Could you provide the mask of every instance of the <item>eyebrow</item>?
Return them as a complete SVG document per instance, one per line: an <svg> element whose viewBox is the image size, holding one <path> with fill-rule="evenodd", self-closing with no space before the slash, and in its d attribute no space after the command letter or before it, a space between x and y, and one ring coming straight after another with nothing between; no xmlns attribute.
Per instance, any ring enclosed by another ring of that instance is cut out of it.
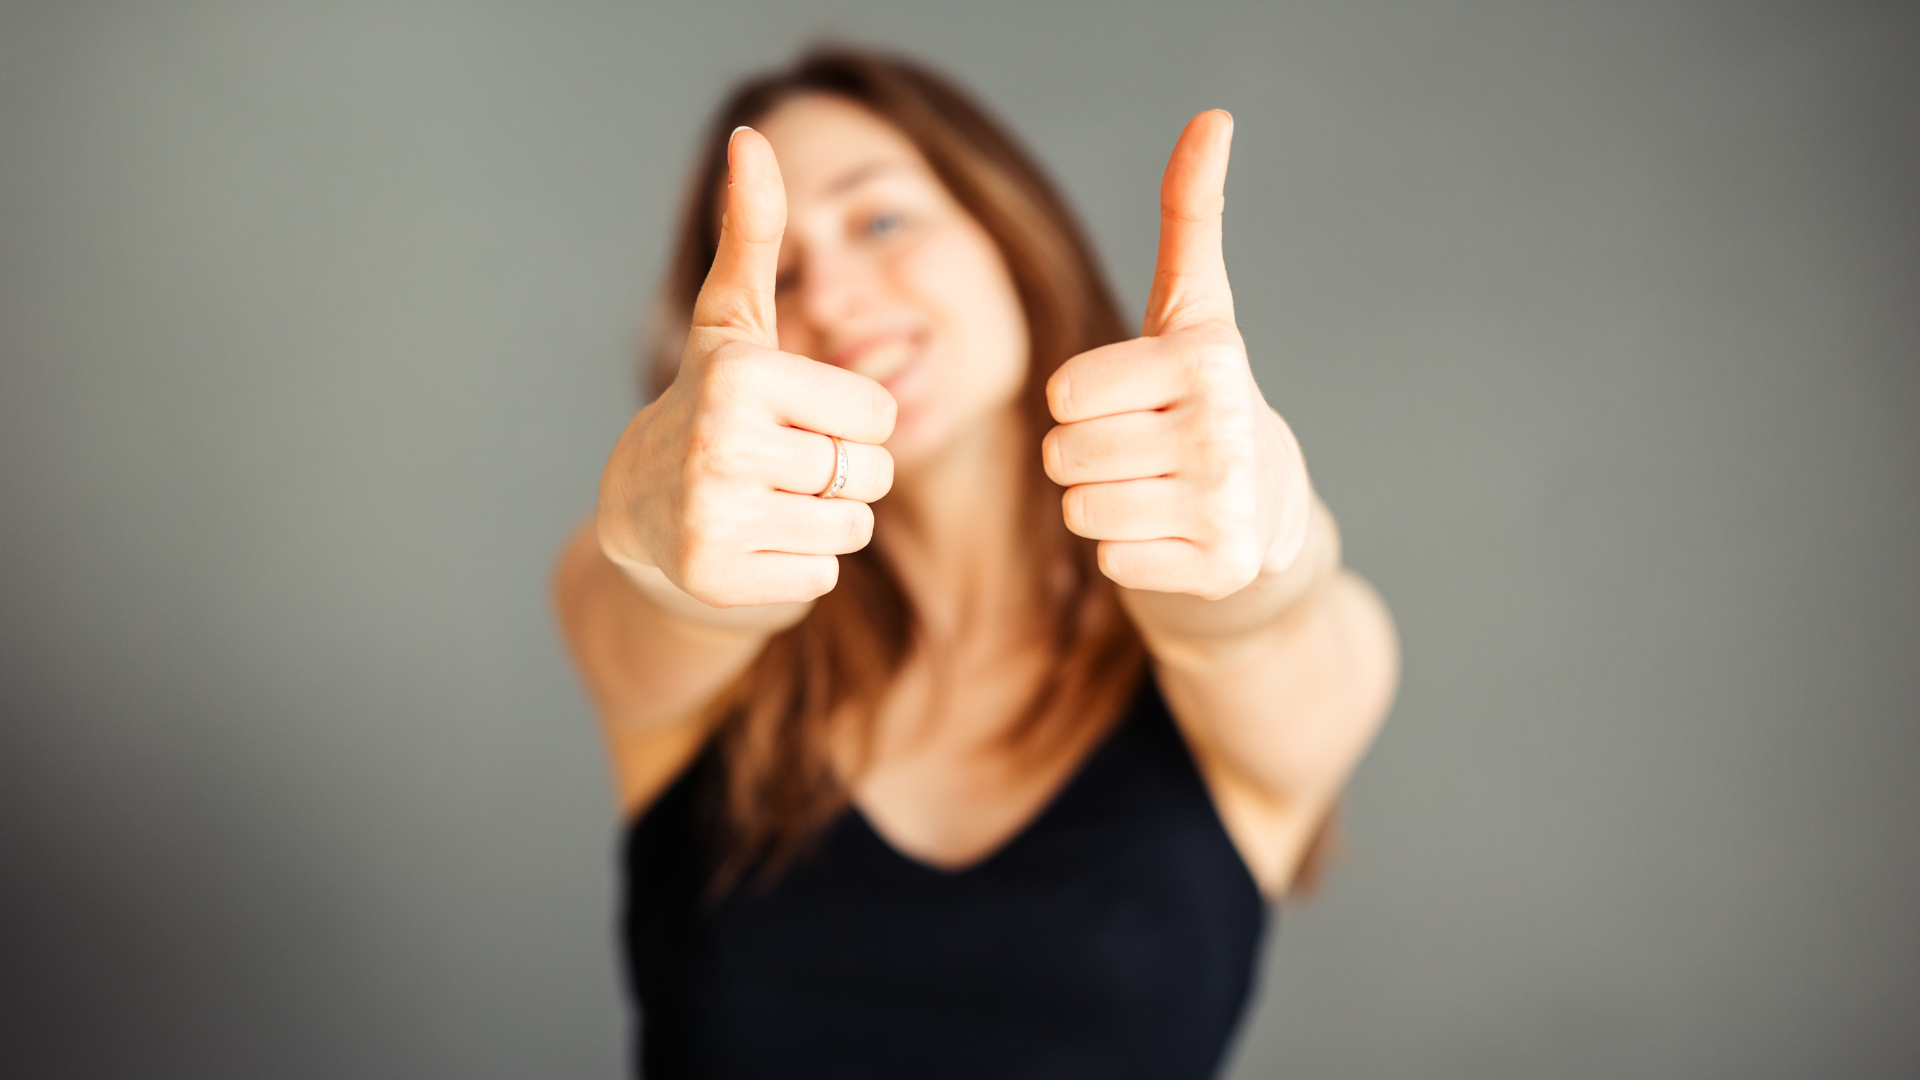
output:
<svg viewBox="0 0 1920 1080"><path fill-rule="evenodd" d="M882 159L858 166L837 178L822 190L821 197L830 197L841 194L865 182L878 174L906 167L903 162Z"/></svg>

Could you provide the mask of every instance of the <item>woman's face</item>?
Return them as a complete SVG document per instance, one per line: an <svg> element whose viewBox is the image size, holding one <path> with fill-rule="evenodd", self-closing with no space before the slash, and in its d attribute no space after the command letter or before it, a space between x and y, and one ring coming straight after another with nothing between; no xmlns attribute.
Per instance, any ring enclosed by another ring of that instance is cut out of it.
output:
<svg viewBox="0 0 1920 1080"><path fill-rule="evenodd" d="M869 376L885 385L898 404L898 420L887 446L904 472L1014 402L1027 373L1029 348L1023 309L999 248L981 226L957 203L912 143L899 130L857 104L824 94L789 100L756 125L776 151L787 194L788 219L780 253L777 304L780 348Z"/></svg>

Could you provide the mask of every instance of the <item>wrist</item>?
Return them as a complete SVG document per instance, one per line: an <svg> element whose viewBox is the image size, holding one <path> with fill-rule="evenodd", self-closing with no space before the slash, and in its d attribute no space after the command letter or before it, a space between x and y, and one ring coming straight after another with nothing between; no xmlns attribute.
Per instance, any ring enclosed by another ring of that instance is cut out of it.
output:
<svg viewBox="0 0 1920 1080"><path fill-rule="evenodd" d="M660 568L642 562L612 559L621 572L653 608L674 621L705 632L750 636L770 636L799 622L811 609L813 601L720 608L707 604L676 586Z"/></svg>
<svg viewBox="0 0 1920 1080"><path fill-rule="evenodd" d="M1256 655L1268 634L1281 628L1340 572L1340 543L1334 519L1317 497L1310 494L1305 526L1290 542L1275 544L1268 561L1250 584L1234 593L1213 601L1190 595L1120 589L1122 601L1157 660L1182 666L1213 665L1246 655Z"/></svg>

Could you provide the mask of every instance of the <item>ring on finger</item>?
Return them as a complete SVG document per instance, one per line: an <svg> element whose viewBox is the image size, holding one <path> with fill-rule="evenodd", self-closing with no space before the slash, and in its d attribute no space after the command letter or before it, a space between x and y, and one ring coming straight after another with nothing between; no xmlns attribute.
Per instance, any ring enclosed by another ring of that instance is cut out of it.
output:
<svg viewBox="0 0 1920 1080"><path fill-rule="evenodd" d="M849 469L849 458L845 445L838 437L828 436L833 443L836 461L834 474L827 487L818 494L818 498L831 499L837 497L847 484Z"/></svg>

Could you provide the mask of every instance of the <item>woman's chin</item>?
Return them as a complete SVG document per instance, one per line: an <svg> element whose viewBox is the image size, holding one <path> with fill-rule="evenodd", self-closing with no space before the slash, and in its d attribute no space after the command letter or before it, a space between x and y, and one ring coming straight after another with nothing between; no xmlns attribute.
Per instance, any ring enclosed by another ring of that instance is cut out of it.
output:
<svg viewBox="0 0 1920 1080"><path fill-rule="evenodd" d="M968 458L975 451L998 445L1008 437L1008 424L1019 425L1009 408L986 407L977 411L968 409L961 413L940 406L952 403L929 403L921 409L902 402L892 436L884 445L893 459L896 480L895 487L938 462L957 454Z"/></svg>
<svg viewBox="0 0 1920 1080"><path fill-rule="evenodd" d="M1007 378L1004 386L984 386L976 381L956 385L952 378L942 378L942 367L931 350L922 350L914 359L882 382L895 399L897 409L894 429L885 446L893 458L896 478L904 478L941 458L973 436L1001 437L1001 425L1019 388L1016 373Z"/></svg>
<svg viewBox="0 0 1920 1080"><path fill-rule="evenodd" d="M949 440L942 437L942 432L934 430L935 425L925 422L933 418L917 417L903 410L897 419L893 434L884 445L893 459L896 481L937 456L942 445Z"/></svg>

